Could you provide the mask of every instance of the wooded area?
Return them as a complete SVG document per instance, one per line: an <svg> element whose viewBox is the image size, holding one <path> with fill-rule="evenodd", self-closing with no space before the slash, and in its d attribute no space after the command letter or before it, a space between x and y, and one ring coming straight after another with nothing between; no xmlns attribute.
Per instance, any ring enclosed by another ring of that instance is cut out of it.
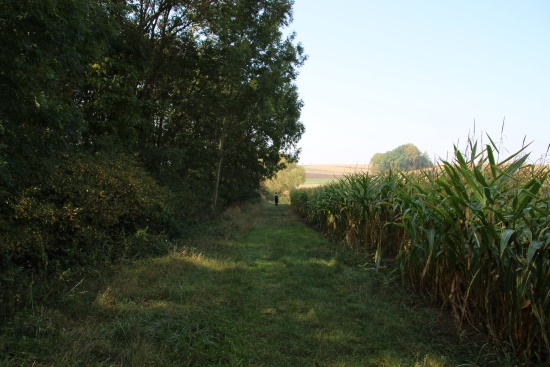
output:
<svg viewBox="0 0 550 367"><path fill-rule="evenodd" d="M306 55L294 35L282 31L292 21L292 0L185 0L73 0L7 0L0 4L0 251L3 282L0 309L7 314L24 302L30 280L45 274L56 274L77 266L111 261L151 250L147 238L170 238L185 229L184 224L197 221L227 204L245 197L279 169L281 155L293 162L299 153L296 145L305 129L299 121L302 104L294 81Z"/></svg>

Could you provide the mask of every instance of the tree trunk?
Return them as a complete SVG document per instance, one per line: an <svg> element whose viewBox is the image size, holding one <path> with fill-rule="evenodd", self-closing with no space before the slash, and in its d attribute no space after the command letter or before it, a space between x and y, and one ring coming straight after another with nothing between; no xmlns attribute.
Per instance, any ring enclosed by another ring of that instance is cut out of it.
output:
<svg viewBox="0 0 550 367"><path fill-rule="evenodd" d="M221 169L222 164L223 156L221 153L218 158L216 173L215 183L214 187L212 203L212 208L213 212L216 209L218 197L219 181L220 181Z"/></svg>
<svg viewBox="0 0 550 367"><path fill-rule="evenodd" d="M221 169L223 160L224 150L225 132L222 127L222 131L218 147L218 158L216 170L216 174L214 187L212 201L212 211L216 210L217 205L220 179L221 173ZM222 125L225 127L225 118Z"/></svg>

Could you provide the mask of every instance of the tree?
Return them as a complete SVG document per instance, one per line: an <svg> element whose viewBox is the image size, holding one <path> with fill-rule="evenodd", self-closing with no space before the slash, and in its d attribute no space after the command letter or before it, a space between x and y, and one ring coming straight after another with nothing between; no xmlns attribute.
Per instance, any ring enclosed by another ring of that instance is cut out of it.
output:
<svg viewBox="0 0 550 367"><path fill-rule="evenodd" d="M39 182L41 172L47 168L46 162L61 154L66 154L81 143L82 132L87 128L79 95L85 83L85 76L91 65L101 56L109 30L101 26L108 17L105 9L95 1L85 0L65 1L43 0L5 0L0 5L0 101L0 200L4 202L5 197L13 195L32 182Z"/></svg>
<svg viewBox="0 0 550 367"><path fill-rule="evenodd" d="M140 75L135 86L138 98L132 111L141 110L140 120L132 117L131 121L144 121L140 130L139 150L147 167L161 180L169 175L175 178L174 171L184 180L202 180L201 187L210 189L211 207L216 208L220 197L226 201L236 199L259 186L260 182L274 173L278 167L280 152L294 159L299 151L296 146L304 129L299 120L302 105L295 86L296 70L305 60L301 46L294 44L294 35L283 37L281 29L289 24L291 17L292 1L219 0L215 1L134 0L129 2L130 10L127 19L134 28L134 33L130 32L130 41L137 42L137 55L125 59L127 65L134 65Z"/></svg>
<svg viewBox="0 0 550 367"><path fill-rule="evenodd" d="M283 157L280 162L286 167L276 173L276 176L264 182L267 190L271 193L282 193L290 191L296 188L305 182L305 169L294 162L290 163L287 162Z"/></svg>
<svg viewBox="0 0 550 367"><path fill-rule="evenodd" d="M384 153L376 153L371 159L370 164L374 172L382 173L389 170L402 171L407 171L428 168L432 167L433 165L428 156L427 153L421 153L415 145L411 144L405 144L391 151Z"/></svg>
<svg viewBox="0 0 550 367"><path fill-rule="evenodd" d="M210 146L214 155L214 182L212 194L212 208L217 206L220 188L230 189L231 194L235 195L235 186L248 190L257 187L260 181L272 175L278 167L280 153L284 152L291 160L297 153L296 144L304 130L299 118L302 105L293 82L297 75L296 70L305 60L301 46L294 44L294 36L283 37L281 28L289 24L291 17L292 1L268 1L236 0L224 2L218 15L205 32L210 42L212 67L209 76L203 80L202 89L209 100L207 113L202 116L209 116Z"/></svg>
<svg viewBox="0 0 550 367"><path fill-rule="evenodd" d="M299 120L302 104L294 81L305 58L301 44L296 44L294 35L285 36L282 31L291 21L293 0L80 0L69 1L47 0L6 0L0 3L0 159L0 202L7 203L29 188L40 188L51 170L68 157L87 156L91 160L102 154L109 157L132 156L157 182L175 192L182 210L191 206L190 216L244 196L280 169L280 154L289 161L296 160L299 150L296 146L305 128ZM0 228L14 214L5 205L0 210Z"/></svg>

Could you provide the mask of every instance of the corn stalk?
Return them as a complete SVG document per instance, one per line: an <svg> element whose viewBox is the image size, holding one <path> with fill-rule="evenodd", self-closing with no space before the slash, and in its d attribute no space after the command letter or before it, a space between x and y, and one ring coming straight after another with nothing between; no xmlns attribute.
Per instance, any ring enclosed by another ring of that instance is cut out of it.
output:
<svg viewBox="0 0 550 367"><path fill-rule="evenodd" d="M539 361L548 361L550 348L550 207L547 165L528 165L524 148L501 161L494 159L500 153L490 137L490 143L481 150L476 142L470 141L467 150L463 153L456 148L453 161L444 161L435 169L413 173L389 173L377 176L365 174L353 175L321 188L295 191L291 196L292 205L301 215L335 241L373 254L378 267L383 256L396 256L403 279L420 291L430 294L433 300L449 307L459 324L469 323L495 339L507 341L515 353L534 357Z"/></svg>

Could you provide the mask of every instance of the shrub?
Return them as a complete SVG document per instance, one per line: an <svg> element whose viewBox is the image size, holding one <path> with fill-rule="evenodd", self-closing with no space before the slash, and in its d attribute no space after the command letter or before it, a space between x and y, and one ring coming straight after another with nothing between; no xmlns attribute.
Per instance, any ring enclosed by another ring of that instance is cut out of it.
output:
<svg viewBox="0 0 550 367"><path fill-rule="evenodd" d="M68 269L97 264L105 264L127 256L139 255L148 252L146 238L156 239L166 228L165 224L170 216L170 192L160 187L131 157L123 155L109 156L98 154L67 157L51 165L50 171L38 180L39 184L22 190L18 196L8 200L9 214L4 221L8 229L0 244L0 261L2 268L3 305L13 307L19 298L23 299L24 278L30 279L63 272ZM151 247L151 251L158 252L158 247Z"/></svg>

